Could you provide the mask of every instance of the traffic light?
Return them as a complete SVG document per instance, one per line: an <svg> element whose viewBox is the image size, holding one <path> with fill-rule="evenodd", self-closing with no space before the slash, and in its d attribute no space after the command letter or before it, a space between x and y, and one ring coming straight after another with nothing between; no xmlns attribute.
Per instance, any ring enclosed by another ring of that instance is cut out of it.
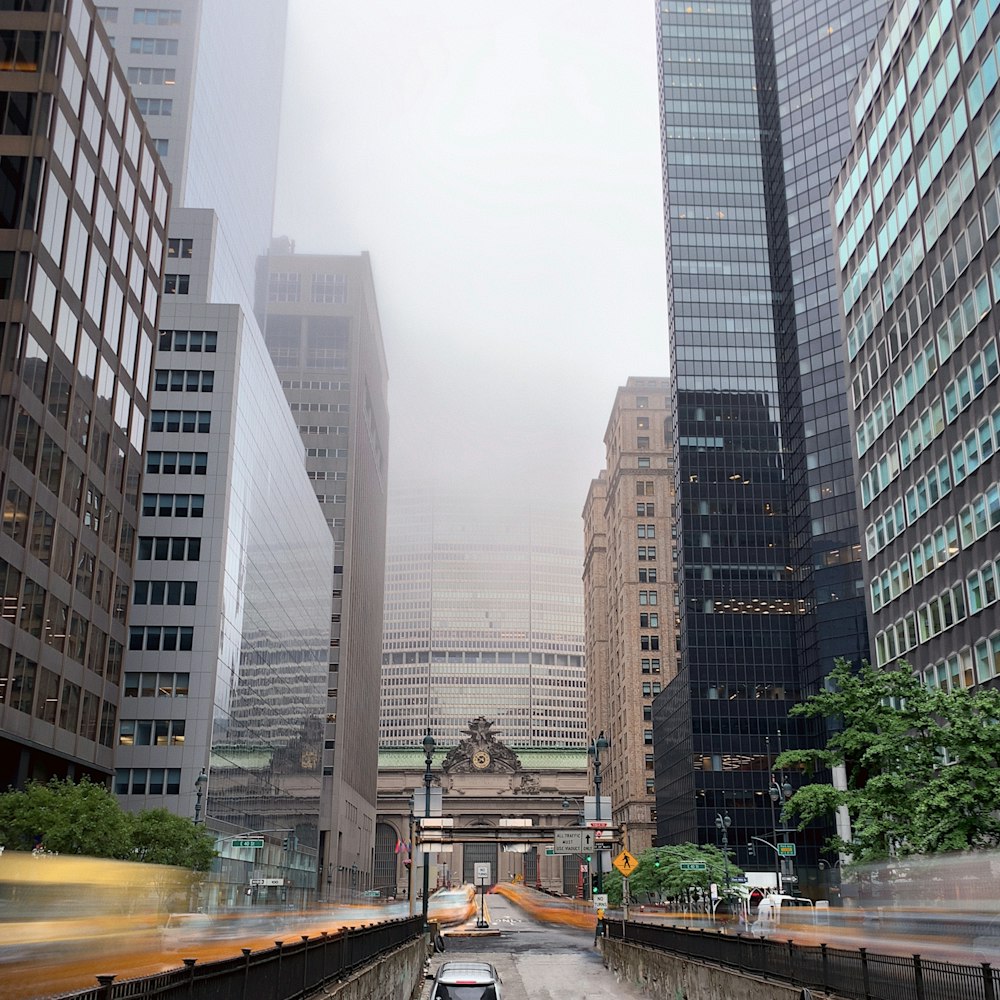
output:
<svg viewBox="0 0 1000 1000"><path fill-rule="evenodd" d="M751 858L755 858L756 852L755 844L751 841L748 845L748 856Z"/></svg>
<svg viewBox="0 0 1000 1000"><path fill-rule="evenodd" d="M287 851L290 846L290 837L284 836L282 843L282 850Z"/></svg>
<svg viewBox="0 0 1000 1000"><path fill-rule="evenodd" d="M654 868L658 870L661 866L661 862L659 858L657 857L654 861Z"/></svg>
<svg viewBox="0 0 1000 1000"><path fill-rule="evenodd" d="M586 855L584 859L585 861L588 865L591 863L592 857L590 854Z"/></svg>

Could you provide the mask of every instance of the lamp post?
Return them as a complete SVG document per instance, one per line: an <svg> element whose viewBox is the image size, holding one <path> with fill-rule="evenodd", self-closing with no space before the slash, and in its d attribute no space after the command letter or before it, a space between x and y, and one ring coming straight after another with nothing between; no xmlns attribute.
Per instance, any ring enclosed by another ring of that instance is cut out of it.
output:
<svg viewBox="0 0 1000 1000"><path fill-rule="evenodd" d="M609 744L602 729L598 736L588 747L588 755L593 758L594 766L594 780L596 796L596 803L595 820L601 822L601 786L602 782L601 767L601 752L608 750ZM603 864L600 850L595 850L594 855L597 860L597 890L599 894L603 892Z"/></svg>
<svg viewBox="0 0 1000 1000"><path fill-rule="evenodd" d="M435 742L428 729L422 742L425 758L424 784L425 788L425 799L424 818L430 818L431 812L431 791L432 779L431 764L435 746ZM429 870L426 847L426 843L422 836L421 851L421 858L423 866L423 885L422 908L423 927L425 931L429 930L428 918ZM423 834L426 836L426 827Z"/></svg>
<svg viewBox="0 0 1000 1000"><path fill-rule="evenodd" d="M727 810L724 809L724 813L717 814L715 821L716 829L721 835L721 841L724 855L725 871L725 895L727 906L730 892L730 873L728 859L728 831L732 822Z"/></svg>
<svg viewBox="0 0 1000 1000"><path fill-rule="evenodd" d="M197 826L201 821L202 799L208 778L205 768L203 766L195 781L196 791L196 797L194 822Z"/></svg>
<svg viewBox="0 0 1000 1000"><path fill-rule="evenodd" d="M775 841L775 864L777 879L777 887L779 892L783 890L782 863L777 847L780 832L777 825L776 808L780 802L782 808L795 792L782 769L780 778L774 773L770 751L770 738L766 736L769 768L769 785L768 794L771 802L772 828ZM781 752L780 744L781 730L777 731L779 757Z"/></svg>

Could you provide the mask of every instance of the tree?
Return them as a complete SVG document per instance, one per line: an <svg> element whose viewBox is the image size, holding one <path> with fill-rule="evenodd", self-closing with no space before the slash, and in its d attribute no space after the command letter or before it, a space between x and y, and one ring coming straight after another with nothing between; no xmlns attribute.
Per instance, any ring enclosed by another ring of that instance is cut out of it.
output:
<svg viewBox="0 0 1000 1000"><path fill-rule="evenodd" d="M629 880L631 895L650 893L682 901L689 907L698 899L707 899L712 882L720 887L720 894L724 895L727 881L732 895L737 895L734 879L744 872L730 860L728 864L722 850L716 846L686 843L647 849L638 856L636 870ZM604 884L611 904L618 905L622 899L622 878L616 870L605 877ZM705 871L685 871L680 864L693 862L706 864Z"/></svg>
<svg viewBox="0 0 1000 1000"><path fill-rule="evenodd" d="M851 855L855 862L877 861L889 857L1000 845L1000 691L983 689L946 691L926 688L902 660L894 670L876 670L866 663L857 671L841 659L831 673L829 687L793 708L791 714L834 721L836 730L822 749L785 751L776 762L780 767L803 766L810 772L843 765L847 772L847 790L839 790L826 783L804 784L786 804L785 813L800 820L800 830L813 820L830 817L842 805L849 811L852 827L851 843L834 838L830 845Z"/></svg>
<svg viewBox="0 0 1000 1000"><path fill-rule="evenodd" d="M47 783L29 782L22 791L12 790L0 795L0 843L11 850L31 850L39 846L56 853L112 858L128 858L131 850L129 818L121 809L113 795L103 786L84 778L79 783L53 778Z"/></svg>
<svg viewBox="0 0 1000 1000"><path fill-rule="evenodd" d="M129 860L180 867L201 872L208 870L215 855L213 836L202 827L162 809L148 810L132 815L122 810L116 798L103 786L84 778L79 783L53 778L47 783L29 782L23 790L11 790L0 795L0 844L12 850L31 850L41 847L54 853Z"/></svg>
<svg viewBox="0 0 1000 1000"><path fill-rule="evenodd" d="M180 817L163 808L146 810L130 817L131 839L134 860L163 865L174 865L201 872L208 871L216 854L214 837L201 826L184 817Z"/></svg>

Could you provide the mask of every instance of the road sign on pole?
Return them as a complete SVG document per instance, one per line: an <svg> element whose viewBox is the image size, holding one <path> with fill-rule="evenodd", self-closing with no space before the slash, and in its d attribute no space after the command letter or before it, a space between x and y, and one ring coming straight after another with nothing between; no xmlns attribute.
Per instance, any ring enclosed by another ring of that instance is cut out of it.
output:
<svg viewBox="0 0 1000 1000"><path fill-rule="evenodd" d="M232 846L235 848L242 848L259 849L264 847L264 838L260 838L250 838L236 839L232 840Z"/></svg>
<svg viewBox="0 0 1000 1000"><path fill-rule="evenodd" d="M492 884L491 875L491 863L474 863L474 884L478 887L484 887Z"/></svg>
<svg viewBox="0 0 1000 1000"><path fill-rule="evenodd" d="M613 865L623 876L628 877L634 872L638 864L637 858L628 851L624 850L613 860Z"/></svg>
<svg viewBox="0 0 1000 1000"><path fill-rule="evenodd" d="M796 857L796 846L794 843L786 842L778 842L777 847L779 856L784 857Z"/></svg>
<svg viewBox="0 0 1000 1000"><path fill-rule="evenodd" d="M680 870L684 872L702 872L707 871L707 864L703 862L681 862L679 865Z"/></svg>
<svg viewBox="0 0 1000 1000"><path fill-rule="evenodd" d="M594 847L595 839L594 832L589 829L554 830L554 841L553 848L555 854L583 854L590 853Z"/></svg>

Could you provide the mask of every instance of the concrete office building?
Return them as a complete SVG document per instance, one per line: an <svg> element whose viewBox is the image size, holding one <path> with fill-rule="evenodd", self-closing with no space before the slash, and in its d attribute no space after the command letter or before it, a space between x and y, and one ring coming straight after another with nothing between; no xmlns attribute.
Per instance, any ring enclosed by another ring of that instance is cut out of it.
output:
<svg viewBox="0 0 1000 1000"><path fill-rule="evenodd" d="M851 95L853 142L831 196L848 365L874 661L885 668L906 660L928 685L954 690L990 682L1000 673L1000 633L997 629L997 528L1000 524L1000 415L996 384L1000 369L995 306L1000 298L1000 138L1000 93L997 89L1000 23L995 3L905 2L893 3Z"/></svg>
<svg viewBox="0 0 1000 1000"><path fill-rule="evenodd" d="M782 731L785 748L812 743L818 736L787 720L791 705L821 682L838 655L857 660L867 649L848 417L826 199L850 136L846 98L887 5L884 0L801 4L783 0L727 0L712 3L664 0L659 5L662 129L679 543L680 668L654 708L658 817L661 841L716 841L715 816L728 810L741 843L768 830L768 751ZM799 854L815 873L823 831L801 836ZM749 865L744 845L736 860Z"/></svg>
<svg viewBox="0 0 1000 1000"><path fill-rule="evenodd" d="M4 587L0 632L0 788L55 776L108 781L112 770L126 634L125 622L137 533L141 456L147 413L170 184L106 37L85 0L45 2L6 3L0 13L3 127L0 139L0 307L3 311L0 412L0 467L3 496L0 572Z"/></svg>
<svg viewBox="0 0 1000 1000"><path fill-rule="evenodd" d="M372 886L378 768L378 737L375 725L379 707L385 557L388 441L387 370L369 256L297 255L289 240L277 240L259 266L258 311L265 316L266 344L306 450L307 473L333 538L333 574L322 774L333 813L327 889L335 894Z"/></svg>
<svg viewBox="0 0 1000 1000"><path fill-rule="evenodd" d="M586 713L580 537L571 517L525 499L488 496L436 495L431 488L412 488L390 492L380 723L380 746L404 747L418 745L429 728L436 741L457 745L470 718L485 715L495 722L500 739L521 746L552 747L580 746L595 734Z"/></svg>
<svg viewBox="0 0 1000 1000"><path fill-rule="evenodd" d="M669 378L630 378L617 392L605 436L607 466L591 484L584 510L584 593L588 716L593 732L603 730L609 742L602 792L611 797L615 825L628 825L630 849L635 853L656 844L652 700L676 674L676 615L673 564L672 509L674 492Z"/></svg>
<svg viewBox="0 0 1000 1000"><path fill-rule="evenodd" d="M251 875L286 878L290 888L259 891L260 903L313 898L325 852L321 766L332 578L332 541L305 472L304 450L253 313L254 266L270 239L286 9L284 3L183 0L163 9L124 3L100 8L139 105L177 187L170 222L138 545L139 570L134 588L114 787L129 810L159 805L204 821L218 836L219 860L207 903L241 901ZM233 839L250 832L264 836L263 849L234 848Z"/></svg>

